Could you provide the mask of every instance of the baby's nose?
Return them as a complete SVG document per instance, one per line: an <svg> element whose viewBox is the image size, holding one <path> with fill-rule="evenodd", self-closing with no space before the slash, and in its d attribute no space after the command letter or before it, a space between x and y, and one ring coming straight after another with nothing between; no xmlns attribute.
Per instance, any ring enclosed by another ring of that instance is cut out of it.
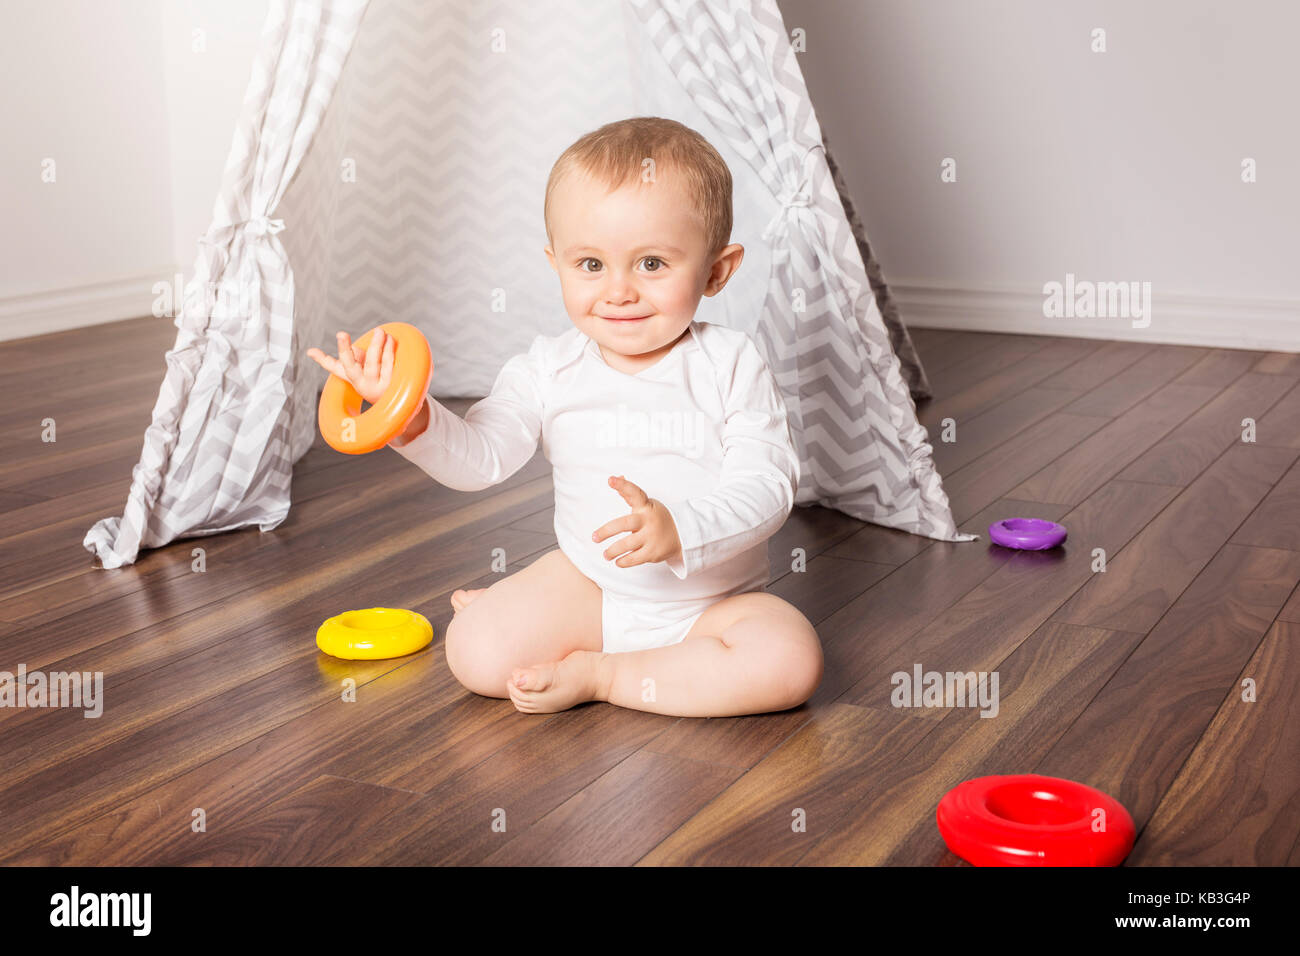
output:
<svg viewBox="0 0 1300 956"><path fill-rule="evenodd" d="M605 294L611 304L621 305L635 299L635 287L630 277L626 276L611 276L607 283Z"/></svg>

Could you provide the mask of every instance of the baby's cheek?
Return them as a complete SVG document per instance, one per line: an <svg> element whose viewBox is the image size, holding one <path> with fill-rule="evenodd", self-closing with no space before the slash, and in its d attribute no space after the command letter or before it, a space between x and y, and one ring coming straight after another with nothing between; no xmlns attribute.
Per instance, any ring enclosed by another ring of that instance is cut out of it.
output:
<svg viewBox="0 0 1300 956"><path fill-rule="evenodd" d="M697 303L697 298L693 284L684 282L679 284L675 284L671 290L664 308L676 317L684 319L693 317Z"/></svg>

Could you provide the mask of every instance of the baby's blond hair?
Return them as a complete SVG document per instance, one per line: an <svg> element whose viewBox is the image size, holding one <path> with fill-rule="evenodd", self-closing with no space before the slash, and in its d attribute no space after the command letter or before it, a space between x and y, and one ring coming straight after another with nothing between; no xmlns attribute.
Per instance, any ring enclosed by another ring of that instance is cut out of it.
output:
<svg viewBox="0 0 1300 956"><path fill-rule="evenodd" d="M729 244L732 225L732 177L727 165L715 148L698 132L676 121L664 117L642 116L611 122L582 136L562 153L552 168L545 191L544 219L549 241L551 237L550 213L552 194L559 181L571 171L583 172L614 190L642 178L646 158L652 160L656 179L667 171L684 177L688 192L702 217L711 256Z"/></svg>

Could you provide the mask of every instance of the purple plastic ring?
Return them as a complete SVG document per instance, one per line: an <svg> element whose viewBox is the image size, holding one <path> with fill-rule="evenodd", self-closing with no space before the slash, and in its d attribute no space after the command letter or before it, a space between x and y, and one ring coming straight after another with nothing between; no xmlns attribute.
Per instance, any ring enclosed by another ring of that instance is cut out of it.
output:
<svg viewBox="0 0 1300 956"><path fill-rule="evenodd" d="M991 524L988 529L989 535L995 543L1004 547L1023 550L1043 550L1059 546L1067 538L1067 530L1063 525L1042 519L1024 518L1009 518Z"/></svg>

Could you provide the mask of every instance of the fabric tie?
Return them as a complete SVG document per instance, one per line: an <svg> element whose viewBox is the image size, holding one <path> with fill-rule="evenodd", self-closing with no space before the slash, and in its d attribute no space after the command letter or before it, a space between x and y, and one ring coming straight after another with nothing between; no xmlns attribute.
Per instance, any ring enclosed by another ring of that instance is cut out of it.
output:
<svg viewBox="0 0 1300 956"><path fill-rule="evenodd" d="M262 236L278 234L284 229L284 221L280 219L270 219L266 216L260 216L232 225L244 225L247 232L254 236Z"/></svg>
<svg viewBox="0 0 1300 956"><path fill-rule="evenodd" d="M200 244L212 247L222 247L226 246L234 232L242 227L253 237L263 237L280 233L284 228L284 221L280 219L271 219L264 215L236 222L211 226L207 233L197 238Z"/></svg>
<svg viewBox="0 0 1300 956"><path fill-rule="evenodd" d="M781 205L762 232L762 238L766 240L773 238L781 224L785 219L789 210L796 208L805 208L811 206L811 198L805 187L806 183L797 191L791 192L782 200Z"/></svg>
<svg viewBox="0 0 1300 956"><path fill-rule="evenodd" d="M780 201L780 206L761 234L764 241L773 238L786 218L790 210L800 208L807 208L813 205L810 189L810 172L808 158L814 150L824 148L820 145L809 148L804 157L803 175L797 186L785 194Z"/></svg>

